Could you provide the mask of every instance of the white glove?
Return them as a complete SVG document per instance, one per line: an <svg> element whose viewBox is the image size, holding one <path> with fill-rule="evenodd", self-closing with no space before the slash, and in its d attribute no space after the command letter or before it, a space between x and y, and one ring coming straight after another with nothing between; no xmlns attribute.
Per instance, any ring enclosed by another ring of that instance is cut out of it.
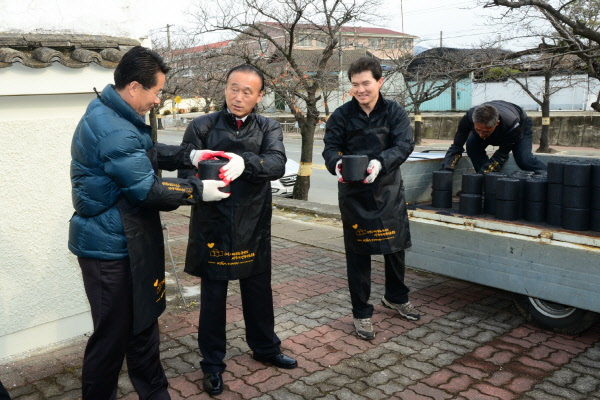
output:
<svg viewBox="0 0 600 400"><path fill-rule="evenodd" d="M196 166L197 168L199 160L200 161L209 158L209 153L215 153L211 150L192 150L190 153L190 160L195 168Z"/></svg>
<svg viewBox="0 0 600 400"><path fill-rule="evenodd" d="M223 155L231 160L226 165L221 168L221 174L219 177L223 179L227 183L228 183L238 178L243 172L245 168L245 163L243 158L236 154L227 152Z"/></svg>
<svg viewBox="0 0 600 400"><path fill-rule="evenodd" d="M369 162L367 169L367 173L370 174L365 178L363 182L368 184L373 183L381 170L381 164L379 160L375 159L374 159Z"/></svg>
<svg viewBox="0 0 600 400"><path fill-rule="evenodd" d="M231 193L224 193L219 190L220 187L226 186L224 182L219 180L202 180L203 185L202 200L206 202L217 201L229 197Z"/></svg>
<svg viewBox="0 0 600 400"><path fill-rule="evenodd" d="M335 171L335 172L339 182L344 182L344 180L342 174L342 160L341 158L336 162Z"/></svg>

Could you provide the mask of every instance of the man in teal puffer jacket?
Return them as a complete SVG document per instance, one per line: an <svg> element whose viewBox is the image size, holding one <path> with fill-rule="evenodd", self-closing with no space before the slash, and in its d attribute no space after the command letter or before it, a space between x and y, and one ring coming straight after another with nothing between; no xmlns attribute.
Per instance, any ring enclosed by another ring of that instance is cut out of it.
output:
<svg viewBox="0 0 600 400"><path fill-rule="evenodd" d="M218 190L225 184L220 181L201 181L194 176L187 179L161 178L157 175L158 169L174 170L196 165L203 153L188 146L171 146L154 143L151 138L151 127L145 124L144 115L158 103L169 67L157 53L137 45L126 53L115 70L115 85L108 85L89 105L74 134L71 149L72 160L71 165L72 196L75 212L70 221L68 248L78 257L86 293L90 304L94 328L86 346L82 375L83 399L115 399L118 377L125 356L131 381L141 399L170 399L167 389L167 380L159 358L159 335L157 319L165 308L164 242L159 212L202 201L216 201L230 196Z"/></svg>

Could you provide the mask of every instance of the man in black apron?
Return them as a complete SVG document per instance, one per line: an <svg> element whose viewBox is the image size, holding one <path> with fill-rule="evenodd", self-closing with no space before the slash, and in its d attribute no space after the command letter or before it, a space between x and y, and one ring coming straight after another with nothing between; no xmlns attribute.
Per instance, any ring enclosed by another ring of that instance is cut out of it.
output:
<svg viewBox="0 0 600 400"><path fill-rule="evenodd" d="M185 132L183 144L192 144L195 148L222 151L230 158L231 168L225 167L224 177L230 184L231 197L219 203L200 203L192 208L185 272L201 277L201 298L198 339L199 348L203 358L200 365L204 374L203 386L207 393L214 395L223 392L222 374L226 366L223 360L226 353L226 304L228 281L239 279L244 318L246 326L246 338L256 360L282 368L296 368L297 361L281 353L279 339L274 331L274 318L271 282L271 225L272 203L270 181L284 176L286 159L282 131L278 122L254 113L254 109L263 96L264 80L262 73L250 65L242 65L229 70L225 92L226 101L222 111L194 119ZM179 177L194 175L195 170L179 170Z"/></svg>
<svg viewBox="0 0 600 400"><path fill-rule="evenodd" d="M408 300L408 289L404 283L405 266L404 259L404 250L411 246L407 212L402 179L399 166L408 158L414 147L409 119L405 110L395 102L384 99L380 92L383 82L381 65L375 60L366 56L353 62L349 68L348 75L352 85L351 90L352 100L337 108L327 122L324 143L323 157L330 173L338 175L338 198L344 230L348 280L355 328L359 337L368 340L376 337L371 322L373 307L369 302L371 283L371 254L383 254L385 261L385 292L382 302L384 306L397 310L401 316L410 320L418 320L420 315ZM342 155L367 155L369 160L364 181L356 183L343 182L342 173L344 166L342 160Z"/></svg>
<svg viewBox="0 0 600 400"><path fill-rule="evenodd" d="M467 153L476 172L491 172L500 171L512 150L515 161L520 169L528 171L543 171L547 169L546 165L533 156L532 149L533 123L522 108L514 104L500 100L494 100L472 108L461 118L452 144L448 150L441 168L452 171L461 157L466 143ZM499 147L490 158L487 154L486 149L490 145Z"/></svg>
<svg viewBox="0 0 600 400"><path fill-rule="evenodd" d="M158 54L137 45L123 56L115 71L115 85L107 85L89 105L73 136L71 150L71 172L72 196L75 212L70 221L68 248L78 257L86 293L90 304L94 330L88 341L85 351L82 374L83 399L115 400L119 373L126 356L129 377L140 399L169 399L167 379L160 363L158 317L166 307L165 296L164 243L159 211L175 209L181 205L220 200L229 196L218 191L225 183L215 180L160 178L157 174L159 168L173 170L192 166L201 154L191 146L170 146L154 143L151 138L151 127L145 124L144 115L160 101L159 97L169 68Z"/></svg>

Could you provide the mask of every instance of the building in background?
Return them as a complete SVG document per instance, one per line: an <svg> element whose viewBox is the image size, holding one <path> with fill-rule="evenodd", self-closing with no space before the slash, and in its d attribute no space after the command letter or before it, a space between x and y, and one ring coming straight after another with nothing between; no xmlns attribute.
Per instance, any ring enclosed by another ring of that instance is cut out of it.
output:
<svg viewBox="0 0 600 400"><path fill-rule="evenodd" d="M176 85L172 82L166 83L181 88L189 88L187 95L182 95L183 99L197 97L205 99L206 112L221 106L223 102L222 94L224 86L225 75L230 68L245 61L241 54L254 60L263 60L282 75L282 83L285 79L285 61L274 44L265 39L258 40L245 34L240 34L234 39L178 50L171 52L173 66L180 71L169 78L178 80ZM338 38L341 43L341 51L336 49L326 65L323 80L320 84L321 92L321 99L318 105L319 111L327 114L349 99L348 93L349 85L346 72L350 63L362 56L370 56L381 60L384 67L389 64L388 60L413 54L415 36L382 28L359 27L343 26ZM305 24L297 24L293 56L310 77L318 67L327 39L323 33L324 27ZM278 23L260 22L246 31L257 29L269 35L274 41L283 45L286 41L286 32ZM268 112L290 111L280 96L273 92L266 95L261 102L261 107ZM303 107L303 103L299 100L298 107Z"/></svg>

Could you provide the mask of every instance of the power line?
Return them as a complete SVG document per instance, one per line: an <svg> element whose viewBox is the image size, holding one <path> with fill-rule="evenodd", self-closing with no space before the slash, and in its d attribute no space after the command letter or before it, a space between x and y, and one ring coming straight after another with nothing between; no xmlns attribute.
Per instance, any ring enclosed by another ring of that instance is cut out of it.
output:
<svg viewBox="0 0 600 400"><path fill-rule="evenodd" d="M425 8L417 9L419 10L405 12L405 15L414 15L439 11L446 11L447 9L460 8L460 6L473 5L472 1L468 1L466 2L451 4L446 4L442 6Z"/></svg>

